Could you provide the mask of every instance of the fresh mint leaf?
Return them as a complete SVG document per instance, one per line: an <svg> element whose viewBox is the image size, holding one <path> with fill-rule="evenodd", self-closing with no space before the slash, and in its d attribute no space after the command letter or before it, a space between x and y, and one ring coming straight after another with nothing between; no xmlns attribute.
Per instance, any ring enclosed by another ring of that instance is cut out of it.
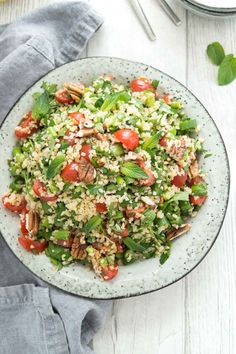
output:
<svg viewBox="0 0 236 354"><path fill-rule="evenodd" d="M218 82L220 86L226 85L232 82L236 77L236 58L232 55L234 54L230 54L225 56L221 64L220 65L218 73Z"/></svg>
<svg viewBox="0 0 236 354"><path fill-rule="evenodd" d="M102 218L100 216L96 215L92 217L88 220L88 222L84 225L83 229L83 233L84 232L87 234L91 232L93 230L97 228L101 225L102 221Z"/></svg>
<svg viewBox="0 0 236 354"><path fill-rule="evenodd" d="M53 160L52 160L48 168L47 173L47 179L51 179L51 178L55 177L60 170L65 160L65 156L63 155L59 155Z"/></svg>
<svg viewBox="0 0 236 354"><path fill-rule="evenodd" d="M192 186L192 192L194 196L206 196L207 194L207 188L205 184L201 183L202 184L196 184Z"/></svg>
<svg viewBox="0 0 236 354"><path fill-rule="evenodd" d="M150 149L150 150L156 147L159 142L159 141L161 137L161 132L160 132L156 134L155 134L149 138L149 139L144 142L143 147L144 150Z"/></svg>
<svg viewBox="0 0 236 354"><path fill-rule="evenodd" d="M126 91L122 91L120 92L119 92L109 95L105 100L101 107L101 110L104 111L109 111L113 110L116 106L117 102L123 101L124 102L128 102L131 98L131 97Z"/></svg>
<svg viewBox="0 0 236 354"><path fill-rule="evenodd" d="M138 252L142 252L145 251L146 248L141 245L133 240L133 239L129 237L125 237L124 239L123 237L123 242L130 250Z"/></svg>
<svg viewBox="0 0 236 354"><path fill-rule="evenodd" d="M214 42L210 44L209 44L207 48L207 54L209 58L214 65L220 65L222 62L225 56L224 48L222 46L219 42Z"/></svg>
<svg viewBox="0 0 236 354"><path fill-rule="evenodd" d="M179 126L181 131L189 130L192 129L196 129L197 125L197 121L194 119L188 119L181 121Z"/></svg>
<svg viewBox="0 0 236 354"><path fill-rule="evenodd" d="M121 173L126 176L131 178L138 179L148 178L148 176L144 170L136 164L132 162L127 162L123 164L121 168Z"/></svg>

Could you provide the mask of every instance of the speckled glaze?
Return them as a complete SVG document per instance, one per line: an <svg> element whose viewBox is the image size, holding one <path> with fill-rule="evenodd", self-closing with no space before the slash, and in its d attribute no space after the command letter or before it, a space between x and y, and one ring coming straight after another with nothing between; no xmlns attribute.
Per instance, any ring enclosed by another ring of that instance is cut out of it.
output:
<svg viewBox="0 0 236 354"><path fill-rule="evenodd" d="M196 217L191 221L192 227L191 231L173 242L172 254L168 261L161 267L158 258L146 260L127 266L120 267L118 276L114 280L107 282L102 282L96 278L93 272L82 266L73 264L58 272L45 255L35 256L21 248L16 240L19 232L19 218L0 206L0 227L2 234L9 246L15 254L31 271L44 280L64 290L84 297L104 299L133 296L157 290L167 286L182 278L200 263L215 241L222 225L228 202L229 186L229 169L227 155L223 141L214 122L204 107L188 89L172 78L157 69L144 64L116 58L102 57L96 57L75 61L65 65L51 72L38 82L23 95L5 119L0 131L0 144L1 148L0 161L1 170L0 179L0 196L6 193L10 181L10 177L7 167L7 161L10 157L12 148L15 143L14 128L25 113L31 109L32 103L32 93L38 90L43 80L61 85L64 81L83 81L88 83L101 74L110 73L120 82L128 82L135 77L143 75L151 78L160 80L160 84L165 90L184 102L188 116L196 118L202 128L201 135L205 140L205 148L210 150L214 156L201 161L202 168L206 171L209 190L209 198Z"/></svg>

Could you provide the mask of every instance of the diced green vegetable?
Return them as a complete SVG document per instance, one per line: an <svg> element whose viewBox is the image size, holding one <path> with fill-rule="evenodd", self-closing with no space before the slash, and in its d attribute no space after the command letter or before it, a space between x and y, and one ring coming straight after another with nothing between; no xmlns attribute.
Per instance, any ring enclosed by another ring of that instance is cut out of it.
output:
<svg viewBox="0 0 236 354"><path fill-rule="evenodd" d="M53 237L58 240L67 240L70 234L69 230L56 230L52 232L52 237Z"/></svg>

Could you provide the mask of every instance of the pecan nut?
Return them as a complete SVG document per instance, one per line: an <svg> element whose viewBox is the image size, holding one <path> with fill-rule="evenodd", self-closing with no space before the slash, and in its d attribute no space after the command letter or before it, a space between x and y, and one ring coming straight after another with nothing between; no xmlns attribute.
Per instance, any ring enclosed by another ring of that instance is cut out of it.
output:
<svg viewBox="0 0 236 354"><path fill-rule="evenodd" d="M198 161L196 160L194 161L193 161L189 168L189 172L190 172L192 178L194 178L198 176L199 174L199 168Z"/></svg>
<svg viewBox="0 0 236 354"><path fill-rule="evenodd" d="M96 175L96 171L94 167L87 161L83 158L78 161L78 179L80 182L89 183L90 183L95 179Z"/></svg>
<svg viewBox="0 0 236 354"><path fill-rule="evenodd" d="M31 236L35 236L37 233L39 229L40 218L38 213L34 211L29 211L27 215L27 229L29 233Z"/></svg>
<svg viewBox="0 0 236 354"><path fill-rule="evenodd" d="M81 238L76 236L75 236L72 244L71 251L71 255L74 259L83 260L87 257L86 244L81 244Z"/></svg>
<svg viewBox="0 0 236 354"><path fill-rule="evenodd" d="M167 240L170 240L171 241L180 236L189 231L191 227L189 224L187 224L177 229L168 231L166 234Z"/></svg>
<svg viewBox="0 0 236 354"><path fill-rule="evenodd" d="M84 86L81 82L75 83L68 82L70 83L64 83L64 87L75 102L80 102L80 100L82 96L84 93Z"/></svg>

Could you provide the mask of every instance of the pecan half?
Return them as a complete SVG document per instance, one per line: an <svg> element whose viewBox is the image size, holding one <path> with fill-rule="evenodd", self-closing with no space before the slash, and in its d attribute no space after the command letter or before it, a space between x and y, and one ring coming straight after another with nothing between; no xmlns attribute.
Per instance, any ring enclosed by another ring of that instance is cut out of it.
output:
<svg viewBox="0 0 236 354"><path fill-rule="evenodd" d="M194 178L198 176L199 174L199 167L197 159L194 161L192 161L194 162L190 165L189 170L190 173L192 178Z"/></svg>
<svg viewBox="0 0 236 354"><path fill-rule="evenodd" d="M87 257L87 253L86 249L87 245L85 243L81 243L82 240L81 237L75 236L72 244L71 251L71 256L75 259L83 260L84 259Z"/></svg>
<svg viewBox="0 0 236 354"><path fill-rule="evenodd" d="M84 93L84 86L81 82L75 83L68 82L70 83L64 83L64 87L67 91L70 96L72 97L75 102L79 102L81 98Z"/></svg>
<svg viewBox="0 0 236 354"><path fill-rule="evenodd" d="M166 234L167 240L170 240L171 241L180 236L189 231L191 227L189 224L187 224L177 229L168 231Z"/></svg>
<svg viewBox="0 0 236 354"><path fill-rule="evenodd" d="M78 179L80 182L89 183L93 181L95 179L96 175L96 171L95 169L89 162L82 158L78 162Z"/></svg>
<svg viewBox="0 0 236 354"><path fill-rule="evenodd" d="M87 137L97 134L97 129L93 128L83 128L79 130L79 131L76 135L76 137L80 137L79 138L83 137Z"/></svg>
<svg viewBox="0 0 236 354"><path fill-rule="evenodd" d="M28 230L30 235L33 236L35 236L37 233L39 229L40 218L38 213L33 211L29 211L27 215L27 230Z"/></svg>

